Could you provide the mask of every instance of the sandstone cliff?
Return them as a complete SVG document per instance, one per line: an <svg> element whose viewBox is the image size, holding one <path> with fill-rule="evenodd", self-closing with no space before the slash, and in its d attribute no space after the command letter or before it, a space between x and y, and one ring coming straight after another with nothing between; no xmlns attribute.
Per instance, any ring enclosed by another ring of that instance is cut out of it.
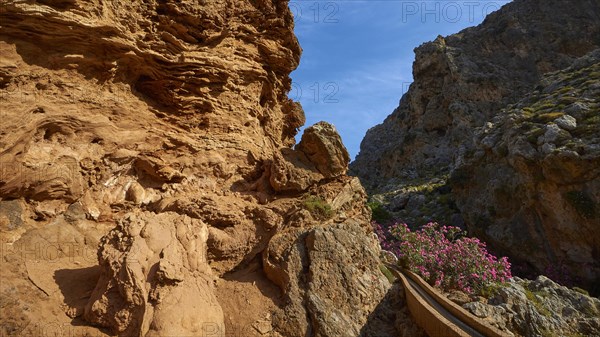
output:
<svg viewBox="0 0 600 337"><path fill-rule="evenodd" d="M599 80L592 76L596 71L575 66L566 72L585 72L585 74L562 74L585 83L561 82L543 75L564 69L600 46L600 3L592 0L572 2L557 1L515 0L487 17L482 24L447 37L440 37L415 49L416 57L413 67L414 82L396 110L381 124L368 131L361 145L361 150L351 168L378 202L393 216L414 224L435 220L469 228L470 233L483 236L498 252L507 254L536 272L542 272L550 266L560 263L567 266L568 273L579 278L588 286L598 281L598 236L592 232L599 220L590 212L600 203L597 171L598 155L593 150L597 141L591 135L600 133L598 125L587 121L598 115L598 108L590 97ZM510 104L529 104L521 101L529 94L530 104L546 104L542 112L556 112L557 121L551 118L535 125L537 134L531 137L535 147L541 132L552 129L560 141L542 139L535 151L535 158L530 169L518 163L521 155L514 152L524 138L516 136L533 121L524 118L492 133L505 142L499 143L489 137L484 140L478 135L488 122L509 114L505 108ZM570 140L586 152L578 153L571 148L572 157L551 153ZM565 112L582 105L587 110L578 117ZM568 131L560 126L563 121L575 122L581 126ZM566 98L562 101L544 100L540 93ZM480 161L470 161L474 153L480 155Z"/></svg>
<svg viewBox="0 0 600 337"><path fill-rule="evenodd" d="M323 122L307 129L300 144L293 149L295 133L305 120L301 106L286 97L291 85L289 73L297 66L301 51L293 32L293 19L285 1L247 0L183 1L3 1L0 5L0 238L2 242L0 320L3 336L43 335L198 336L319 336L382 335L382 328L393 326L395 314L379 317L375 311L391 286L379 269L379 245L371 235L365 194L358 180L345 175L349 158L334 127Z"/></svg>

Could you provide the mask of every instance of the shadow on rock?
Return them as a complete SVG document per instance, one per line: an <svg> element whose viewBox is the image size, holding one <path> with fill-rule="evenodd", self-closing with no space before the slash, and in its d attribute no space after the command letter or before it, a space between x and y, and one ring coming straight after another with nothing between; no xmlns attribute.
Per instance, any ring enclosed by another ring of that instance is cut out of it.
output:
<svg viewBox="0 0 600 337"><path fill-rule="evenodd" d="M423 337L427 336L423 330L417 326L410 316L408 308L406 304L404 293L404 288L396 281L389 289L383 298L369 316L366 323L361 329L359 337L389 337L406 336Z"/></svg>
<svg viewBox="0 0 600 337"><path fill-rule="evenodd" d="M100 266L93 266L91 267L76 269L61 269L54 272L54 279L59 287L64 298L64 302L68 309L67 313L71 318L75 318L81 316L95 286L98 282L100 275Z"/></svg>

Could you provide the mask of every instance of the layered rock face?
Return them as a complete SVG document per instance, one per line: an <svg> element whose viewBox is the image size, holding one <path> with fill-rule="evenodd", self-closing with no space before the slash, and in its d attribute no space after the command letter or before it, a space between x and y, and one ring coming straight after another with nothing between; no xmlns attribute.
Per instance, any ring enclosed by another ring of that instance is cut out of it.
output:
<svg viewBox="0 0 600 337"><path fill-rule="evenodd" d="M594 211L599 203L597 139L598 125L589 121L598 115L594 88L598 85L597 72L592 66L598 60L577 61L600 47L600 4L596 1L580 1L576 4L558 1L516 0L489 15L481 25L444 38L440 37L415 49L416 57L413 67L414 82L396 110L381 124L369 130L361 145L361 151L351 167L370 193L381 194L378 200L397 217L415 224L435 220L467 227L472 234L482 236L498 253L506 254L537 272L544 272L549 266L566 265L567 273L580 279L589 286L598 279L598 238L593 229L599 224ZM524 108L537 104L524 118L513 118L502 127L487 123L498 117L521 113L516 106ZM543 75L571 67L560 79ZM509 104L518 104L506 110Z"/></svg>
<svg viewBox="0 0 600 337"><path fill-rule="evenodd" d="M255 0L217 1L70 1L3 1L0 5L0 158L1 318L2 336L42 335L197 336L343 336L369 332L369 316L391 286L378 267L379 246L370 233L366 196L358 180L345 175L349 157L334 127L323 122L307 129L301 143L293 149L295 132L305 121L301 106L287 98L291 83L288 74L299 64L300 48L293 33L293 21L286 2Z"/></svg>

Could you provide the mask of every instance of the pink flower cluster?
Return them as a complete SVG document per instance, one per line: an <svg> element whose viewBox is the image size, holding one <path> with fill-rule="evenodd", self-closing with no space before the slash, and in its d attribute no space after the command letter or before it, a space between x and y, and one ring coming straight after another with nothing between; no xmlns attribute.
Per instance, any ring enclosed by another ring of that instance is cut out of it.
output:
<svg viewBox="0 0 600 337"><path fill-rule="evenodd" d="M391 251L398 256L401 266L420 275L429 283L445 290L456 289L469 293L481 293L490 286L505 282L512 277L510 270L511 266L506 257L498 259L487 251L485 243L476 238L464 237L465 233L456 227L448 226L441 226L436 223L430 223L415 231L411 231L406 224L395 224L386 228L374 222L374 228L383 249Z"/></svg>

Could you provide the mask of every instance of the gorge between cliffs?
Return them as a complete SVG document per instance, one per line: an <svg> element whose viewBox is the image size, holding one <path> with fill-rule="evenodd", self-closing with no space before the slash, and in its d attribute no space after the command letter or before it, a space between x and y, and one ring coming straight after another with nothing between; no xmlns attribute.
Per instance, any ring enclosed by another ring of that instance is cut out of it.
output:
<svg viewBox="0 0 600 337"><path fill-rule="evenodd" d="M514 0L486 17L482 24L416 47L412 83L395 110L382 123L369 129L353 162L335 126L325 121L307 126L303 106L290 98L291 72L299 66L302 50L294 33L294 18L287 0L135 1L113 0L1 0L0 13L0 336L271 337L434 336L410 308L404 286L386 266L392 265L411 270L431 252L411 256L405 249L428 230L457 234L436 237L450 250L470 244L495 267L479 271L484 275L498 267L505 280L473 289L430 279L434 271L422 269L422 275L443 296L504 336L600 336L600 87L600 3L596 0L561 1Z"/></svg>

